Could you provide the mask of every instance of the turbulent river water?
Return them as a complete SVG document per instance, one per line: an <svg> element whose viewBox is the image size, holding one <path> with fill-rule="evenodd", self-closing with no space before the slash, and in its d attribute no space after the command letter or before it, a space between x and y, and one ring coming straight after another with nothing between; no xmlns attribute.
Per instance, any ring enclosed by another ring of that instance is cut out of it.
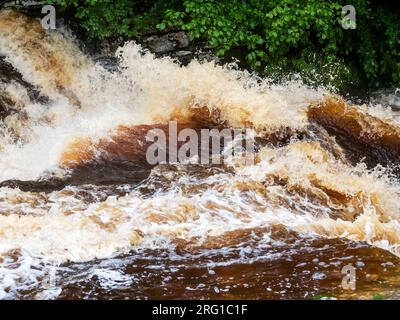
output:
<svg viewBox="0 0 400 320"><path fill-rule="evenodd" d="M0 12L0 299L138 298L142 299L171 298L310 299L323 296L339 298L372 298L378 294L386 298L400 298L400 188L398 162L400 151L400 117L387 106L372 104L356 106L322 88L309 88L296 80L278 85L229 66L218 66L211 62L194 61L184 68L169 58L157 59L134 43L127 43L118 50L119 68L111 73L80 51L72 37L58 32L45 33L37 21L9 10ZM248 164L245 152L229 157L221 164L168 163L151 166L146 162L146 132L152 128L166 129L170 119L187 128L250 128L256 136L255 161ZM342 287L342 268L349 265L355 268L356 289Z"/></svg>

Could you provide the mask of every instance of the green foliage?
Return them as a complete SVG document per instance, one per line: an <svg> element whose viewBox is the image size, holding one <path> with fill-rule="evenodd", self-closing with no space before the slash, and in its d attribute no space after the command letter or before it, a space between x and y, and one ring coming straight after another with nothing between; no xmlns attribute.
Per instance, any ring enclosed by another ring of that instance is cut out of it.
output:
<svg viewBox="0 0 400 320"><path fill-rule="evenodd" d="M75 20L83 27L87 30L88 34L91 38L103 39L118 36L132 37L145 29L152 27L153 22L162 19L162 15L166 9L165 5L169 7L175 2L169 0L166 4L164 1L140 0L48 0L49 3L57 6L65 11L72 11Z"/></svg>
<svg viewBox="0 0 400 320"><path fill-rule="evenodd" d="M188 30L195 39L203 38L207 39L208 43L216 49L218 55L222 56L235 46L244 46L248 50L247 59L253 67L260 67L263 63L289 54L293 48L312 46L319 46L326 50L327 60L334 60L337 38L341 38L341 29L331 27L337 23L339 5L330 1L308 0L301 2L295 0L257 1L207 0L203 1L193 0L186 0L184 2L185 12L175 12L167 11L165 16L164 25L168 26L177 25L183 29ZM316 35L316 39L311 39L310 34Z"/></svg>
<svg viewBox="0 0 400 320"><path fill-rule="evenodd" d="M366 78L370 81L391 82L395 84L400 84L400 10L396 7L392 7L389 2L375 3L374 1L360 0L355 0L351 2L357 9L357 29L346 33L346 37L342 45L342 55L348 60L352 60L364 74Z"/></svg>
<svg viewBox="0 0 400 320"><path fill-rule="evenodd" d="M400 84L400 11L388 1L378 2L367 0L354 0L350 3L356 8L356 30L346 30L342 28L342 6L348 4L346 0L161 0L157 1L143 0L47 0L63 9L71 11L74 18L87 30L89 35L94 38L106 38L118 36L132 37L145 30L154 27L161 31L171 28L179 28L188 32L195 41L204 41L213 48L218 56L226 58L232 56L243 58L249 68L269 75L297 73L310 80L343 87L347 84L358 84L381 85L385 83Z"/></svg>
<svg viewBox="0 0 400 320"><path fill-rule="evenodd" d="M373 300L385 300L385 299L384 295L380 293L377 293L373 295Z"/></svg>
<svg viewBox="0 0 400 320"><path fill-rule="evenodd" d="M299 1L295 0L244 0L240 1L230 0L184 0L181 11L168 10L162 23L157 26L161 29L172 26L177 26L190 32L194 39L205 39L215 50L219 56L228 56L233 48L240 48L246 52L246 59L252 69L263 70L266 65L268 74L272 70L289 70L305 74L320 72L322 82L333 83L340 87L347 83L357 83L361 80L371 82L380 79L386 82L400 83L399 44L400 39L399 26L400 14L388 6L375 7L370 1L362 0L352 1L357 13L356 30L344 30L341 25L342 19L341 10L346 1L312 0ZM326 67L334 65L333 73ZM345 61L347 65L342 65L339 61Z"/></svg>
<svg viewBox="0 0 400 320"><path fill-rule="evenodd" d="M85 0L81 1L77 0L51 0L50 3L66 8L75 8L75 17L88 32L91 35L100 38L105 38L117 35L122 35L131 36L131 22L129 18L132 14L133 10L133 2L129 0L109 1L111 0Z"/></svg>

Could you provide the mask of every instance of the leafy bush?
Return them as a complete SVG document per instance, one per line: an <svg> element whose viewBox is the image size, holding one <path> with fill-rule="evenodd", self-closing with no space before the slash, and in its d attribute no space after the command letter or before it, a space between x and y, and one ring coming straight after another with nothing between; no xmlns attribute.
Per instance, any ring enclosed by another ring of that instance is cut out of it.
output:
<svg viewBox="0 0 400 320"><path fill-rule="evenodd" d="M369 1L363 0L352 1L357 13L357 28L353 30L344 30L341 26L343 1L309 0L300 1L294 0L249 0L245 1L219 0L185 0L181 11L167 10L163 22L158 25L159 30L171 26L177 26L190 32L194 39L205 39L216 51L219 56L226 56L234 47L239 47L246 51L246 59L252 68L259 70L267 65L266 73L279 68L280 72L291 71L309 74L312 80L314 71L320 74L320 81L327 83L341 81L337 86L361 80L371 82L381 79L385 82L399 83L400 79L399 49L400 41L399 24L400 14L389 5L379 7ZM328 66L334 66L334 72L329 72ZM325 71L332 74L321 73ZM346 61L345 65L340 61Z"/></svg>
<svg viewBox="0 0 400 320"><path fill-rule="evenodd" d="M339 17L336 12L342 7L334 2L315 0L308 0L301 2L295 0L249 1L211 0L200 1L196 0L185 0L184 4L185 10L180 12L167 10L164 22L157 27L161 28L176 25L190 32L195 39L205 38L211 46L217 49L217 54L222 56L235 46L243 46L248 50L247 59L253 67L260 67L264 62L286 56L295 48L314 46L326 49L327 60L334 61L337 49L336 44L341 34L341 30L336 27Z"/></svg>
<svg viewBox="0 0 400 320"><path fill-rule="evenodd" d="M117 35L121 35L132 36L130 16L132 15L134 2L127 0L112 1L106 0L85 0L81 1L77 0L50 0L49 2L66 9L72 8L76 10L74 13L76 18L92 37L103 38L111 37Z"/></svg>
<svg viewBox="0 0 400 320"><path fill-rule="evenodd" d="M373 81L378 85L389 82L399 85L400 81L400 9L394 4L392 5L390 1L379 1L353 0L352 3L357 10L357 29L349 32L344 32L345 36L344 40L341 44L339 54L344 57L348 61L353 63L365 76L366 80Z"/></svg>
<svg viewBox="0 0 400 320"><path fill-rule="evenodd" d="M168 1L140 0L48 0L49 3L57 6L65 12L72 12L73 18L86 30L91 38L103 39L118 36L132 37L150 26L156 19L161 19L166 7L170 8L175 1L173 0Z"/></svg>
<svg viewBox="0 0 400 320"><path fill-rule="evenodd" d="M344 30L341 25L342 17L342 6L348 3L344 0L168 0L163 1L137 0L47 0L66 10L70 10L73 16L88 32L92 38L106 38L118 36L132 37L146 29L156 26L160 31L170 28L180 28L187 31L195 41L204 41L221 57L242 57L250 68L270 75L298 73L306 78L327 84L333 83L338 87L353 83L362 83L371 85L400 84L400 13L396 6L388 1L353 0L350 3L356 8L356 30Z"/></svg>

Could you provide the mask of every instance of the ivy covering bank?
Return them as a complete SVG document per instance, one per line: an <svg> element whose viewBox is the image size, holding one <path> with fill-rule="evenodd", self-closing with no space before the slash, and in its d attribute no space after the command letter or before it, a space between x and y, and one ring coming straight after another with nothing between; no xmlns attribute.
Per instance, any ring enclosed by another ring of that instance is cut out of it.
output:
<svg viewBox="0 0 400 320"><path fill-rule="evenodd" d="M366 84L370 86L399 85L400 81L400 12L396 5L396 1L382 1L352 0L351 4L356 8L356 29L346 30L342 28L342 7L349 3L341 0L169 0L162 1L132 0L48 0L55 4L86 29L90 37L101 39L118 36L133 37L147 29L156 28L160 31L171 28L179 28L188 32L194 40L206 42L221 57L237 57L246 62L249 68L274 76L295 72L307 78L333 84L340 87L351 84Z"/></svg>

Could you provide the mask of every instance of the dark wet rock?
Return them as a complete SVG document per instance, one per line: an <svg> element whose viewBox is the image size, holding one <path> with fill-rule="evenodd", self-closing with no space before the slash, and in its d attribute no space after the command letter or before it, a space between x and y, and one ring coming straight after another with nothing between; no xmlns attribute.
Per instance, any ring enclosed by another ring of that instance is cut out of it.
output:
<svg viewBox="0 0 400 320"><path fill-rule="evenodd" d="M32 181L12 180L7 180L0 183L0 188L2 187L17 188L25 192L49 192L61 190L70 185L75 186L89 185L104 186L122 185L126 184L131 185L135 185L143 181L149 176L151 169L150 167L139 167L131 163L110 163L101 167L83 166L75 170L69 175L62 178L56 177L47 177Z"/></svg>
<svg viewBox="0 0 400 320"><path fill-rule="evenodd" d="M147 47L153 52L157 54L162 54L181 49L188 47L190 43L188 38L185 32L179 31L180 32L166 34L162 35L154 35L140 39L143 44Z"/></svg>
<svg viewBox="0 0 400 320"><path fill-rule="evenodd" d="M25 192L49 192L57 190L60 190L64 188L66 184L60 179L49 179L51 180L37 181L31 181L11 180L7 180L0 183L0 187L6 187L14 189L17 188Z"/></svg>
<svg viewBox="0 0 400 320"><path fill-rule="evenodd" d="M87 184L102 185L116 185L127 184L134 185L139 183L148 177L151 171L151 167L138 165L135 163L128 161L117 161L109 163L99 166L88 165L80 167L74 170L68 178L66 179L65 184L70 185L83 185Z"/></svg>
<svg viewBox="0 0 400 320"><path fill-rule="evenodd" d="M115 57L105 56L101 56L94 59L95 63L100 65L107 70L111 72L117 72L119 68L118 59Z"/></svg>
<svg viewBox="0 0 400 320"><path fill-rule="evenodd" d="M214 61L217 63L221 62L219 61L221 60L210 51L205 52L201 51L196 51L195 56L196 59L202 62L209 62Z"/></svg>
<svg viewBox="0 0 400 320"><path fill-rule="evenodd" d="M16 81L24 84L24 80L22 78L21 74L20 74L13 68L11 64L6 61L4 56L0 56L0 83L8 83L12 81Z"/></svg>
<svg viewBox="0 0 400 320"><path fill-rule="evenodd" d="M18 71L14 69L12 65L5 60L5 57L0 56L0 84L7 84L13 82L17 83L22 86L26 88L29 97L32 101L39 102L43 104L49 103L49 98L42 95L36 87L24 80L22 75ZM0 109L1 111L1 106Z"/></svg>
<svg viewBox="0 0 400 320"><path fill-rule="evenodd" d="M111 72L118 72L118 60L115 56L117 49L123 46L126 42L132 41L137 43L158 57L164 57L168 56L177 60L183 65L187 65L194 59L201 61L209 61L222 62L219 58L212 53L212 48L203 43L198 43L191 40L185 32L175 29L169 29L162 32L154 29L139 35L134 38L129 38L119 37L101 40L101 41L90 39L85 37L85 33L81 28L70 23L65 28L78 35L76 41L81 50L91 56L94 61L98 63Z"/></svg>
<svg viewBox="0 0 400 320"><path fill-rule="evenodd" d="M172 57L174 57L178 59L183 65L185 65L189 64L192 59L193 59L194 55L192 51L184 50L180 51L178 51L173 54Z"/></svg>
<svg viewBox="0 0 400 320"><path fill-rule="evenodd" d="M82 35L80 38L78 33L78 37L77 41L81 50L86 53L90 56L95 60L100 60L106 58L115 59L115 54L118 48L123 46L126 41L130 41L129 39L125 39L121 37L114 38L110 39L106 39L101 41L96 41L92 39L84 39Z"/></svg>
<svg viewBox="0 0 400 320"><path fill-rule="evenodd" d="M8 95L0 90L0 120L1 120L8 116L9 114L17 112L16 108L15 110L14 107L15 103L14 102Z"/></svg>

